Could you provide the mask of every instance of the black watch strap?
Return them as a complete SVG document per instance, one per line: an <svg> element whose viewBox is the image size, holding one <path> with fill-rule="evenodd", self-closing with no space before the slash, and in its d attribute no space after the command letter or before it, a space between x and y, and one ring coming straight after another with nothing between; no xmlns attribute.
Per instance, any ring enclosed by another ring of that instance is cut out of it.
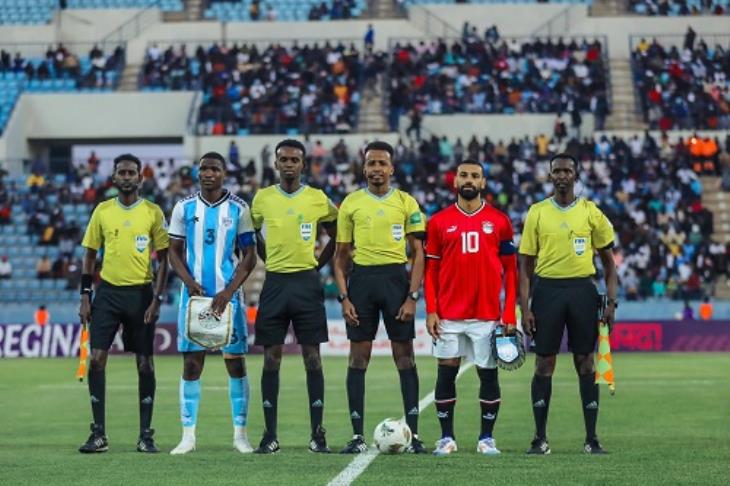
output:
<svg viewBox="0 0 730 486"><path fill-rule="evenodd" d="M337 297L337 301L340 303L341 303L348 298L348 294L344 293L343 294L339 294Z"/></svg>

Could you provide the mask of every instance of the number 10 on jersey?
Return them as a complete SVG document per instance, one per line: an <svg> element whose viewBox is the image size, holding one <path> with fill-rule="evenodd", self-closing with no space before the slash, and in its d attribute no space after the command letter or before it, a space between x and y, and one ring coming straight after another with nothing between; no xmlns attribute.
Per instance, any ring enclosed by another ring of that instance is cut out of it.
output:
<svg viewBox="0 0 730 486"><path fill-rule="evenodd" d="M461 233L462 249L462 254L471 253L477 253L479 250L479 233L475 231L470 231Z"/></svg>

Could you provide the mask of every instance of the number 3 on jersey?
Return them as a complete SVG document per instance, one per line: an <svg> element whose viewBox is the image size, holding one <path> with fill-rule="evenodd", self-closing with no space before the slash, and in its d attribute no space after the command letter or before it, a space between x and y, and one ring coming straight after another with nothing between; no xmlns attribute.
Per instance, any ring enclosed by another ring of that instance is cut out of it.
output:
<svg viewBox="0 0 730 486"><path fill-rule="evenodd" d="M479 253L479 233L475 231L469 231L461 233L462 247L462 254L471 253Z"/></svg>
<svg viewBox="0 0 730 486"><path fill-rule="evenodd" d="M205 237L204 242L209 245L214 243L215 241L215 229L206 229L205 232Z"/></svg>

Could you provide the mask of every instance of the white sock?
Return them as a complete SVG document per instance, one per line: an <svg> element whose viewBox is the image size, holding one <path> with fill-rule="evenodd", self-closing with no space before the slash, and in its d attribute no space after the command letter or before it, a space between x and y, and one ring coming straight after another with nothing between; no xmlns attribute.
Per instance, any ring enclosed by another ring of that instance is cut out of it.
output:
<svg viewBox="0 0 730 486"><path fill-rule="evenodd" d="M247 438L247 428L244 426L234 426L234 439Z"/></svg>
<svg viewBox="0 0 730 486"><path fill-rule="evenodd" d="M194 425L192 426L184 426L183 429L183 438L186 439L186 438L195 439L195 434L196 426Z"/></svg>

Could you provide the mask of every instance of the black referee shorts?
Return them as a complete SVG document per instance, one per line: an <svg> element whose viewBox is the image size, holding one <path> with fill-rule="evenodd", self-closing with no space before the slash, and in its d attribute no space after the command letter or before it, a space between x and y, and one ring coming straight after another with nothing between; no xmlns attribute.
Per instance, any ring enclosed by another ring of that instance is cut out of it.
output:
<svg viewBox="0 0 730 486"><path fill-rule="evenodd" d="M255 324L255 344L265 346L284 344L289 325L293 325L295 335L299 344L317 344L328 341L328 332L324 301L324 292L320 281L319 274L315 269L291 273L267 272L260 297L259 308Z"/></svg>
<svg viewBox="0 0 730 486"><path fill-rule="evenodd" d="M121 324L123 329L122 336L125 351L147 356L152 356L155 333L155 325L148 325L144 323L144 316L153 299L153 292L151 284L131 286L116 286L103 281L98 287L92 303L90 333L91 349L109 350Z"/></svg>
<svg viewBox="0 0 730 486"><path fill-rule="evenodd" d="M358 326L347 325L347 336L350 341L373 341L377 334L381 312L388 336L391 341L409 341L415 338L414 320L404 321L395 320L397 315L408 294L410 283L408 274L403 264L391 264L389 265L368 266L354 265L348 284L348 295L355 308L359 322Z"/></svg>
<svg viewBox="0 0 730 486"><path fill-rule="evenodd" d="M548 279L535 276L533 284L531 309L535 317L536 331L533 337L535 345L535 354L552 355L559 353L564 330L567 326L569 349L576 354L589 354L594 351L598 335L599 294L591 278Z"/></svg>

